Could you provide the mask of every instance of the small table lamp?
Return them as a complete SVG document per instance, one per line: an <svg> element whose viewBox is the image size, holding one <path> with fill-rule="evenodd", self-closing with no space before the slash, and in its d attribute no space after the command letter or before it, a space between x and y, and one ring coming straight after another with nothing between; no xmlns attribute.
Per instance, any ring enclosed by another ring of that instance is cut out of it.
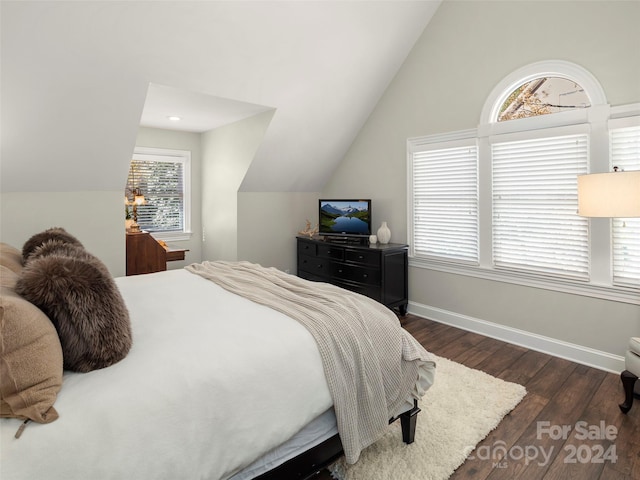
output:
<svg viewBox="0 0 640 480"><path fill-rule="evenodd" d="M582 175L578 176L578 215L586 217L610 217L621 218L640 217L640 171L619 171L614 167L615 172Z"/></svg>
<svg viewBox="0 0 640 480"><path fill-rule="evenodd" d="M138 233L141 231L140 227L137 223L137 206L147 204L144 196L139 188L134 188L132 192L133 197L133 201L128 204L133 205L133 222L130 227L129 230L130 233Z"/></svg>

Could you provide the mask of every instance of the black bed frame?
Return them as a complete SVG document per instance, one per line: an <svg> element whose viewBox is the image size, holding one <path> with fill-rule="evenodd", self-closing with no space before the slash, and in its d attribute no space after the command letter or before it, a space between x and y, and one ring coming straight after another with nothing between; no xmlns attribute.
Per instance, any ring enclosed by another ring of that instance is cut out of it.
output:
<svg viewBox="0 0 640 480"><path fill-rule="evenodd" d="M320 471L339 459L344 454L343 449L338 433L323 442L267 472L255 478L254 480L281 480L285 479L298 480L304 480L312 478ZM415 399L413 408L389 420L390 424L400 419L401 423L403 442L407 444L413 443L415 437L415 433L417 421L417 416L420 411L417 404Z"/></svg>

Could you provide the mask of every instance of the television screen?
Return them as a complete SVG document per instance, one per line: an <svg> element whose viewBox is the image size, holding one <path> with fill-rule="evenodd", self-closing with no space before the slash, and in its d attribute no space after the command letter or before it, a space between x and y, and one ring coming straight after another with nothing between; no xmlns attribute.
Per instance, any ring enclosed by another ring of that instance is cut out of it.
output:
<svg viewBox="0 0 640 480"><path fill-rule="evenodd" d="M346 199L332 200L321 199L319 202L319 233L322 235L350 235L367 236L371 234L371 200L350 200Z"/></svg>

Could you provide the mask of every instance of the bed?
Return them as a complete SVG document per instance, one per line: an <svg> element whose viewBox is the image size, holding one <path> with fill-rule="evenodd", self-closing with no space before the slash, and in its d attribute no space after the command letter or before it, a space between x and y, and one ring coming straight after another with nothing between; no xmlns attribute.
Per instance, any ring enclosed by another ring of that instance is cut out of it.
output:
<svg viewBox="0 0 640 480"><path fill-rule="evenodd" d="M326 372L327 354L311 331L281 308L240 294L208 277L231 278L219 269L232 271L239 266L268 276L270 283L292 283L295 288L312 292L324 289L343 302L365 302L368 318L375 312L374 324L397 330L401 343L393 345L397 363L414 365L408 387L392 392L388 385L399 384L398 378L406 373L377 372L384 379L385 422L403 416L409 441L419 399L434 381L435 365L430 355L402 329L393 313L374 301L326 284L317 284L271 269L240 262L207 262L185 269L114 279L131 319L132 347L123 359L110 366L85 373L66 371L54 405L59 418L49 423L24 423L18 418L0 419L0 476L4 479L197 479L304 478L346 451L348 461L356 461L360 450L375 440L380 428L368 434L356 433L356 441L342 430L365 408L362 399L368 387L343 385L348 400L346 408L335 401L335 379ZM359 338L366 348L341 346L361 355L374 345L371 338ZM340 384L352 374L363 375L359 366L352 372L338 374ZM380 395L364 402L378 403ZM211 263L219 270L205 269ZM250 290L255 293L259 287L252 284ZM20 439L14 436L22 428Z"/></svg>

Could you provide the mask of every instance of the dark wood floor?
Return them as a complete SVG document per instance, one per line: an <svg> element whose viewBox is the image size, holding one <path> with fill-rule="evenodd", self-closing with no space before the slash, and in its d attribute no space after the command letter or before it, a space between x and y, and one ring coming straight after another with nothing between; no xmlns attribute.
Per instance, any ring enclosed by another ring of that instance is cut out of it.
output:
<svg viewBox="0 0 640 480"><path fill-rule="evenodd" d="M624 397L619 376L599 370L411 315L407 315L400 322L430 352L503 379L524 385L528 393L521 403L478 446L472 455L478 458L466 460L450 478L456 480L466 479L581 480L640 479L640 400L636 399L633 408L626 416L617 407ZM327 472L323 472L313 480L327 480L331 478ZM369 480L403 480L397 479L373 478Z"/></svg>

